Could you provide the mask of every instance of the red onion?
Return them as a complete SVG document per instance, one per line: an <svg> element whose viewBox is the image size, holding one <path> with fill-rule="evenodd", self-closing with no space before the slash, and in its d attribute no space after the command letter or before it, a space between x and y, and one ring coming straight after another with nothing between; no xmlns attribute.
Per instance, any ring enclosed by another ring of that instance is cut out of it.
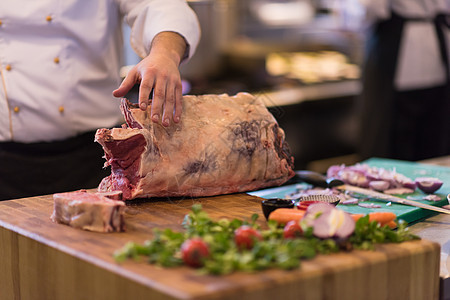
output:
<svg viewBox="0 0 450 300"><path fill-rule="evenodd" d="M329 178L333 178L338 177L339 172L344 168L345 168L345 165L332 165L334 166L330 166L327 171L327 177Z"/></svg>
<svg viewBox="0 0 450 300"><path fill-rule="evenodd" d="M354 221L350 215L332 205L324 203L314 203L309 205L306 211L305 215L302 219L301 224L302 226L313 227L313 234L319 238L330 238L335 237L341 239L346 238L352 234L354 230Z"/></svg>
<svg viewBox="0 0 450 300"><path fill-rule="evenodd" d="M314 222L313 234L317 237L323 239L327 239L333 237L337 230L337 222L335 214L336 214L334 210L321 214Z"/></svg>
<svg viewBox="0 0 450 300"><path fill-rule="evenodd" d="M318 214L322 214L329 211L333 210L335 208L333 205L326 203L323 202L319 203L314 203L308 206L307 210L306 208L306 214L304 215L312 215L317 216Z"/></svg>
<svg viewBox="0 0 450 300"><path fill-rule="evenodd" d="M358 203L358 206L366 208L381 208L381 205L376 204L372 203L360 203L362 202Z"/></svg>
<svg viewBox="0 0 450 300"><path fill-rule="evenodd" d="M383 175L381 174L385 171L384 169L380 169L373 167L371 168L367 168L366 175L370 181L379 180L381 180L386 181L383 179L385 179ZM389 181L388 179L387 181Z"/></svg>
<svg viewBox="0 0 450 300"><path fill-rule="evenodd" d="M395 173L393 177L399 188L400 187L411 189L414 191L416 188L416 184L414 181L400 173Z"/></svg>
<svg viewBox="0 0 450 300"><path fill-rule="evenodd" d="M424 200L433 201L438 201L442 200L440 196L434 194L430 194L428 195L423 198Z"/></svg>
<svg viewBox="0 0 450 300"><path fill-rule="evenodd" d="M431 194L438 190L442 185L443 183L440 179L431 177L419 177L415 180L419 189L426 193Z"/></svg>
<svg viewBox="0 0 450 300"><path fill-rule="evenodd" d="M407 182L402 182L402 186L405 188L410 189L414 191L415 190L417 186L415 182L411 181L405 181Z"/></svg>
<svg viewBox="0 0 450 300"><path fill-rule="evenodd" d="M352 199L348 199L340 202L340 204L345 205L353 205L358 204L359 200L355 198L350 198Z"/></svg>
<svg viewBox="0 0 450 300"><path fill-rule="evenodd" d="M335 232L336 237L340 238L341 239L345 239L347 238L354 232L355 228L355 222L353 218L348 213L341 211L343 213L344 217L343 221L337 229L336 234Z"/></svg>
<svg viewBox="0 0 450 300"><path fill-rule="evenodd" d="M369 187L374 190L379 191L383 191L388 189L390 185L390 183L386 181L380 180L374 180L369 183Z"/></svg>
<svg viewBox="0 0 450 300"><path fill-rule="evenodd" d="M352 166L338 165L330 166L327 172L327 176L339 179L348 184L354 185L366 188L370 186L373 181L384 181L390 184L387 188L384 185L380 187L376 184L374 189L379 190L393 188L407 188L412 190L416 190L416 184L414 181L402 174L398 173L394 170L387 170L382 168L372 167L366 164L356 164Z"/></svg>
<svg viewBox="0 0 450 300"><path fill-rule="evenodd" d="M302 225L303 226L308 227L312 227L314 224L315 220L323 214L336 208L334 207L336 206L327 203L321 202L319 203L314 203L309 205L306 209L306 211L304 216L301 221Z"/></svg>
<svg viewBox="0 0 450 300"><path fill-rule="evenodd" d="M363 187L368 187L369 183L369 180L361 170L357 170L345 169L339 172L339 179L343 180L344 182L349 184L352 185Z"/></svg>

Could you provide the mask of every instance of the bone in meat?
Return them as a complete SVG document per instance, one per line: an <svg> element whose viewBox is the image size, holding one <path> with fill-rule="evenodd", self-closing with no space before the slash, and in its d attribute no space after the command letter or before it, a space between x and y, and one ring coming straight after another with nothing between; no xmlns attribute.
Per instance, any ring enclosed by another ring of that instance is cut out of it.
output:
<svg viewBox="0 0 450 300"><path fill-rule="evenodd" d="M85 190L78 191L53 194L54 204L54 209L51 218L53 222L68 225L72 227L91 231L102 232L109 232L124 231L124 224L123 215L125 208L124 202L110 199L105 195L100 193L89 192Z"/></svg>
<svg viewBox="0 0 450 300"><path fill-rule="evenodd" d="M150 120L150 107L145 111L140 110L137 105L132 104L123 98L121 102L121 108L127 124L119 128L97 130L95 140L101 144L104 150L106 161L105 166L111 165L111 175L103 179L97 190L102 191L122 191L124 200L136 198L155 197L190 196L194 197L243 192L282 184L294 175L293 168L293 160L286 142L284 132L278 125L276 120L260 100L248 93L240 93L231 97L226 94L219 95L183 96L183 114L181 122L166 128Z"/></svg>

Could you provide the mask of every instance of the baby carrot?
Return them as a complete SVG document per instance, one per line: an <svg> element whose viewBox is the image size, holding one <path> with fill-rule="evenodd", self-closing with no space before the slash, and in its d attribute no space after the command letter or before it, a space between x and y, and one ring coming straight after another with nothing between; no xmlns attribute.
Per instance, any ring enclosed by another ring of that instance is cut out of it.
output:
<svg viewBox="0 0 450 300"><path fill-rule="evenodd" d="M362 217L364 217L364 214L351 214L352 219L353 218L355 222L357 221Z"/></svg>
<svg viewBox="0 0 450 300"><path fill-rule="evenodd" d="M394 213L390 212L372 212L368 214L369 216L369 222L375 221L381 225L382 226L387 225L391 228L395 228L397 226L395 222L396 216ZM353 214L351 215L355 222L365 215L363 214Z"/></svg>
<svg viewBox="0 0 450 300"><path fill-rule="evenodd" d="M397 223L396 222L392 220L393 221L388 222L386 225L392 229L396 228L397 227Z"/></svg>
<svg viewBox="0 0 450 300"><path fill-rule="evenodd" d="M304 210L300 210L293 208L279 208L272 212L269 216L269 220L275 220L278 224L283 225L287 224L288 222L293 220L295 221L299 221L304 216L305 212Z"/></svg>
<svg viewBox="0 0 450 300"><path fill-rule="evenodd" d="M396 215L394 213L390 212L371 212L373 213L369 213L369 221L376 221L382 226L387 224L390 222L395 220L396 219Z"/></svg>

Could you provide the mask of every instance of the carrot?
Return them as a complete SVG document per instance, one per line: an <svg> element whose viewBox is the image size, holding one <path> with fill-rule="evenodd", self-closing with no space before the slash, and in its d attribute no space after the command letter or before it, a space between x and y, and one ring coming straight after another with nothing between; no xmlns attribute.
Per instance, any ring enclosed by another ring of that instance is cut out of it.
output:
<svg viewBox="0 0 450 300"><path fill-rule="evenodd" d="M372 212L368 214L369 216L369 222L376 221L382 226L387 225L391 228L393 228L397 227L395 220L397 216L394 213L390 212ZM352 218L356 221L355 222L365 215L363 214L351 214Z"/></svg>
<svg viewBox="0 0 450 300"><path fill-rule="evenodd" d="M386 225L392 229L396 228L397 227L397 223L393 220L388 223Z"/></svg>
<svg viewBox="0 0 450 300"><path fill-rule="evenodd" d="M369 213L369 222L376 221L382 226L386 225L390 222L395 220L396 219L396 215L394 213L390 212L371 212L373 213Z"/></svg>
<svg viewBox="0 0 450 300"><path fill-rule="evenodd" d="M283 225L287 224L288 222L292 220L297 221L301 220L305 213L305 211L304 210L300 210L293 208L279 208L272 212L269 216L269 220L275 220L278 224Z"/></svg>
<svg viewBox="0 0 450 300"><path fill-rule="evenodd" d="M351 216L354 220L355 222L359 220L361 218L365 216L364 214L351 214Z"/></svg>

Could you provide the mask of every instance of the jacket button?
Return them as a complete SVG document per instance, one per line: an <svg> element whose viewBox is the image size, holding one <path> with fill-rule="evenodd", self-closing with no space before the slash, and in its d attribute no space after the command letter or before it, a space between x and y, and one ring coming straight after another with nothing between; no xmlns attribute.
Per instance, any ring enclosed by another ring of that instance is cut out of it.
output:
<svg viewBox="0 0 450 300"><path fill-rule="evenodd" d="M18 106L15 106L13 109L14 112L17 113L21 110L20 109Z"/></svg>
<svg viewBox="0 0 450 300"><path fill-rule="evenodd" d="M54 63L57 64L59 64L60 60L59 57L55 57L54 59Z"/></svg>
<svg viewBox="0 0 450 300"><path fill-rule="evenodd" d="M64 106L59 106L58 110L59 110L60 113L63 113L64 111Z"/></svg>
<svg viewBox="0 0 450 300"><path fill-rule="evenodd" d="M11 65L9 64L8 63L5 67L6 70L9 71L12 69Z"/></svg>
<svg viewBox="0 0 450 300"><path fill-rule="evenodd" d="M49 22L51 22L53 19L51 15L47 15L46 17L46 21Z"/></svg>

